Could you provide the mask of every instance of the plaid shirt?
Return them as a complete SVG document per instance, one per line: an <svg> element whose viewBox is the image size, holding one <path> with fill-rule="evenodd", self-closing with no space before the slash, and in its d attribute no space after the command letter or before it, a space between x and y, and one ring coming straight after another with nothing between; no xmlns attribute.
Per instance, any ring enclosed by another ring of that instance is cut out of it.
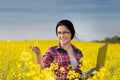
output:
<svg viewBox="0 0 120 80"><path fill-rule="evenodd" d="M59 74L55 74L57 75L57 80L66 80L66 78L68 71L69 71L68 66L71 65L70 57L69 56L67 52L67 51L62 48L61 49L60 43L58 46L54 46L48 49L48 50L43 57L43 62L45 67L49 67L52 62L55 61L58 63L58 68L59 70L62 66L65 70L65 76L58 76L60 75L58 71L57 69L57 73ZM74 46L72 44L72 46L74 53L76 59L78 63L78 65L75 69L75 71L81 73L81 70L79 68L79 64L81 64L80 60L82 56L83 56L81 51Z"/></svg>

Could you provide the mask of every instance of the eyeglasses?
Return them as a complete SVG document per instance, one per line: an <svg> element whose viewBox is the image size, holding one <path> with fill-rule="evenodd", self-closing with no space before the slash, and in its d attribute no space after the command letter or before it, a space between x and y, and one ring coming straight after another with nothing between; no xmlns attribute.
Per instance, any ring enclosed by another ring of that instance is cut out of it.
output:
<svg viewBox="0 0 120 80"><path fill-rule="evenodd" d="M64 31L62 32L57 32L58 35L64 34L65 35L69 34L71 32Z"/></svg>

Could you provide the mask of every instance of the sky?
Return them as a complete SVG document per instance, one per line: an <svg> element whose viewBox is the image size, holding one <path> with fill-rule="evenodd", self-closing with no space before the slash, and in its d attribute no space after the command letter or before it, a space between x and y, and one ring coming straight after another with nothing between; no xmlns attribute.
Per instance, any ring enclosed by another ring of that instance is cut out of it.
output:
<svg viewBox="0 0 120 80"><path fill-rule="evenodd" d="M89 41L92 40L101 40L105 38L106 37L111 37L116 36L114 35L120 36L120 0L0 0L0 40L27 40L25 39L32 40L42 40L53 39L57 39L57 37L55 31L56 24L61 20L63 19L67 19L71 21L73 23L76 33L77 38L78 38L81 40Z"/></svg>

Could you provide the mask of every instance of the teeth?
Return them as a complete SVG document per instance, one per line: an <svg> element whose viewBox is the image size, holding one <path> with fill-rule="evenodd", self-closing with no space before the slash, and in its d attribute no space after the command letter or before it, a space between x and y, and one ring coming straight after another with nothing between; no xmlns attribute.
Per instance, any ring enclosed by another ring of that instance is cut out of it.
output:
<svg viewBox="0 0 120 80"><path fill-rule="evenodd" d="M64 41L66 40L62 40L60 41Z"/></svg>

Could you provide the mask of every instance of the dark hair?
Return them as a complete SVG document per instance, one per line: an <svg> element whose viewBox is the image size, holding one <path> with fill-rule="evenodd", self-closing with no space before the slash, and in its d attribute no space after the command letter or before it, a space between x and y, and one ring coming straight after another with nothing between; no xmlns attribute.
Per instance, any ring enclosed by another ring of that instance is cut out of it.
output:
<svg viewBox="0 0 120 80"><path fill-rule="evenodd" d="M74 38L75 30L73 25L71 21L67 20L63 20L59 21L56 27L56 34L57 36L57 32L58 26L64 25L67 29L69 29L72 35L71 38L71 40Z"/></svg>

